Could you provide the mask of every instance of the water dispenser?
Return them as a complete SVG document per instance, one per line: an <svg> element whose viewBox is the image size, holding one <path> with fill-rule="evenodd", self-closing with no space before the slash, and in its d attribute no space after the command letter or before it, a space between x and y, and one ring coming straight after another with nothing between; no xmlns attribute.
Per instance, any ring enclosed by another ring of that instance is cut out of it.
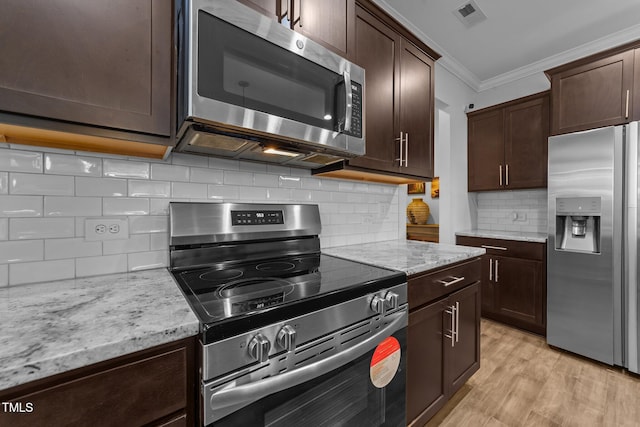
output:
<svg viewBox="0 0 640 427"><path fill-rule="evenodd" d="M573 197L569 198L556 198L556 249L561 250L592 253L600 253L600 237L601 201L601 197Z"/></svg>

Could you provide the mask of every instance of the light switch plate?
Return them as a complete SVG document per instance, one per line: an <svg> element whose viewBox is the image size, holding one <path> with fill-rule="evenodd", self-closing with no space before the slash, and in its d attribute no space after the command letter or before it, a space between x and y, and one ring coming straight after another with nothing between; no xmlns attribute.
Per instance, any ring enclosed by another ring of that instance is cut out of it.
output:
<svg viewBox="0 0 640 427"><path fill-rule="evenodd" d="M129 238L128 221L127 217L102 217L98 218L85 218L85 240L90 241L115 240Z"/></svg>

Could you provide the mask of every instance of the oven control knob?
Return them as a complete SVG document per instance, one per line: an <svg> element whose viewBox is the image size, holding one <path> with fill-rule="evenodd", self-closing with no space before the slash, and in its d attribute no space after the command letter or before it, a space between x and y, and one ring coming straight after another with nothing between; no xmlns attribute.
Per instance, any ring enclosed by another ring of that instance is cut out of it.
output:
<svg viewBox="0 0 640 427"><path fill-rule="evenodd" d="M385 294L385 305L387 309L394 309L398 308L398 297L399 297L397 293L390 291Z"/></svg>
<svg viewBox="0 0 640 427"><path fill-rule="evenodd" d="M376 295L372 298L370 305L370 307L375 313L380 314L384 314L385 307L386 301L380 297Z"/></svg>
<svg viewBox="0 0 640 427"><path fill-rule="evenodd" d="M248 347L249 355L257 361L263 363L268 360L269 352L271 346L269 341L262 334L258 333L250 340Z"/></svg>
<svg viewBox="0 0 640 427"><path fill-rule="evenodd" d="M280 347L287 351L292 351L295 349L296 339L296 331L292 326L288 325L284 325L280 330L277 335L276 340Z"/></svg>

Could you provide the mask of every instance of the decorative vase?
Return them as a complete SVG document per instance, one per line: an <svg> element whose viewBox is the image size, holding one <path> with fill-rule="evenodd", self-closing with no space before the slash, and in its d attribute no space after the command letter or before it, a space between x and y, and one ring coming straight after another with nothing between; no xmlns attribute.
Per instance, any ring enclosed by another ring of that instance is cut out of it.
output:
<svg viewBox="0 0 640 427"><path fill-rule="evenodd" d="M407 207L406 211L408 220L410 224L421 225L427 224L428 218L430 213L430 209L427 203L424 202L422 198L413 198L413 200Z"/></svg>

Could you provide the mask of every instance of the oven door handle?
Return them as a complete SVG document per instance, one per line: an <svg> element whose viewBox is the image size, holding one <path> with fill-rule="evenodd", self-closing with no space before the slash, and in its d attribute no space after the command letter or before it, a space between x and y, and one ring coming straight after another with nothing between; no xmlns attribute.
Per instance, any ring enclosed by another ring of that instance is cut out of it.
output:
<svg viewBox="0 0 640 427"><path fill-rule="evenodd" d="M377 346L384 338L391 335L398 330L407 326L408 316L406 309L388 315L392 320L382 329L367 339L341 352L312 364L286 372L282 374L244 385L234 386L234 382L224 385L210 396L209 403L215 419L224 414L228 414L250 403L272 394L279 392L306 382L323 375L360 357ZM221 414L215 414L220 410Z"/></svg>

